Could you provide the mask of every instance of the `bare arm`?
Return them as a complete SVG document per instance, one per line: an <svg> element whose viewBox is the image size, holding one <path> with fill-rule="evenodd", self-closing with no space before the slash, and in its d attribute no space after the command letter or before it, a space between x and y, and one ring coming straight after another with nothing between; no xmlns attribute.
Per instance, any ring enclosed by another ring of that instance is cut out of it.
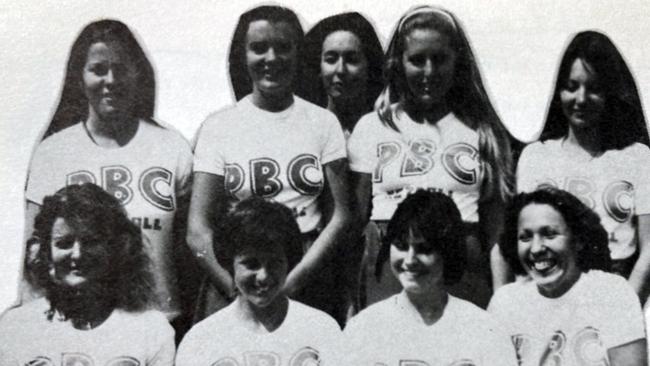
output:
<svg viewBox="0 0 650 366"><path fill-rule="evenodd" d="M227 200L224 188L224 177L208 173L196 172L193 176L192 194L189 209L187 242L198 263L206 272L213 286L228 297L233 295L233 280L229 273L220 265L216 259L213 247L214 236L213 223L226 211Z"/></svg>
<svg viewBox="0 0 650 366"><path fill-rule="evenodd" d="M334 253L336 245L342 242L346 232L350 225L351 215L350 201L348 193L347 172L347 163L345 159L340 159L329 163L324 166L325 173L333 202L333 210L331 218L323 230L302 259L288 275L285 286L285 291L289 296L294 294L304 287L312 274L316 272L326 259L326 258Z"/></svg>
<svg viewBox="0 0 650 366"><path fill-rule="evenodd" d="M650 273L650 215L646 214L637 217L638 221L637 232L639 256L633 268L629 278L629 283L644 303L648 295L648 285L647 280Z"/></svg>
<svg viewBox="0 0 650 366"><path fill-rule="evenodd" d="M644 338L619 346L608 349L608 355L611 362L611 366L642 366L647 365L647 349L646 340Z"/></svg>
<svg viewBox="0 0 650 366"><path fill-rule="evenodd" d="M354 203L356 206L356 213L355 224L358 225L359 230L363 230L369 221L370 215L370 204L372 196L372 189L371 174L363 173L351 172L351 184L354 191Z"/></svg>
<svg viewBox="0 0 650 366"><path fill-rule="evenodd" d="M493 291L513 280L511 271L505 259L502 255L499 249L499 243L501 235L503 231L505 204L501 199L496 197L488 201L479 204L479 210L481 230L487 237L489 245L490 265L492 276Z"/></svg>

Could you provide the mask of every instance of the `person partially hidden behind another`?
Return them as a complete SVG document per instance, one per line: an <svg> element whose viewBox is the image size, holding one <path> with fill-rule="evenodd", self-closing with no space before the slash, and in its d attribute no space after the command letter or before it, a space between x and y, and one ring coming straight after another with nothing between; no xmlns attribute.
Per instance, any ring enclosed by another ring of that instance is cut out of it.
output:
<svg viewBox="0 0 650 366"><path fill-rule="evenodd" d="M175 349L174 331L163 314L156 310L148 310L154 299L153 280L140 229L130 221L118 200L93 183L64 187L54 195L45 197L40 212L36 217L31 241L40 243L36 258L27 268L28 279L44 289L45 296L8 311L0 319L0 365L113 365L134 366L153 365L160 366L173 365Z"/></svg>
<svg viewBox="0 0 650 366"><path fill-rule="evenodd" d="M234 302L194 326L181 342L176 361L177 366L212 365L315 365L322 364L337 365L333 360L336 344L340 337L340 330L335 320L323 312L288 298L283 292L288 273L302 258L302 235L290 209L279 203L252 196L237 204L233 210L226 214L217 230L222 240L214 248L218 261L232 276L238 294Z"/></svg>
<svg viewBox="0 0 650 366"><path fill-rule="evenodd" d="M612 365L647 365L645 332L640 302L633 289L623 277L605 272L611 267L608 245L608 236L597 214L568 192L551 187L518 195L507 212L504 240L501 247L502 253L516 274L526 274L533 280L511 283L497 290L488 308L505 326L516 347L520 365Z"/></svg>

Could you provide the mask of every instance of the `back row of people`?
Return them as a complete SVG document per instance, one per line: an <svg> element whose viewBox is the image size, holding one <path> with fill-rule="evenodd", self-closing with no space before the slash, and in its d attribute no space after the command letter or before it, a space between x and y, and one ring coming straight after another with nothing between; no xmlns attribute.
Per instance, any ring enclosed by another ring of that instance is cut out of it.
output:
<svg viewBox="0 0 650 366"><path fill-rule="evenodd" d="M230 303L236 295L231 274L215 259L213 245L222 239L214 231L232 202L254 195L280 202L291 208L302 233L303 257L288 275L283 291L291 297L330 313L342 324L353 304L375 302L398 290L385 267L389 251L380 245L397 206L409 193L421 188L447 193L460 209L469 271L448 291L485 307L491 295L490 284L503 284L510 271L497 246L503 219L503 206L515 190L512 166L514 142L496 115L484 88L474 56L460 23L450 12L434 7L417 7L400 18L383 60L376 59L382 51L369 23L356 13L326 19L304 38L298 18L288 8L258 7L241 15L230 49L229 67L237 104L211 115L198 132L194 154L179 134L152 119L155 83L151 66L127 27L117 21L100 21L87 26L73 45L59 107L33 159L26 194L28 235L44 197L65 185L94 182L116 197L147 236L158 303L181 334L195 316L199 319ZM646 180L641 166L648 160L648 135L633 78L617 50L605 36L594 31L577 34L564 55L541 142L524 149L517 173L518 189L530 190L548 184L571 191L599 213L609 233L614 268L627 277L641 298L645 299L648 266ZM189 247L206 276L197 302L191 294L200 281L191 275L192 260L188 258L179 275L173 259L184 249L185 226ZM368 291L360 293L355 275L364 247L361 231L371 218L365 237L364 286ZM37 259L41 244L37 240L27 250L27 264ZM333 114L296 96L294 92L330 110ZM377 112L370 110L378 95ZM341 127L350 135L347 144ZM27 294L43 290L33 286ZM347 175L346 155L352 174Z"/></svg>

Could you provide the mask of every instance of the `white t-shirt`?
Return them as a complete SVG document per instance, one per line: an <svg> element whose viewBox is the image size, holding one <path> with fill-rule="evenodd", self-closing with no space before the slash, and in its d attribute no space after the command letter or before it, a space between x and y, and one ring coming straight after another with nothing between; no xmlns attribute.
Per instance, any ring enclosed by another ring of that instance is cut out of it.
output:
<svg viewBox="0 0 650 366"><path fill-rule="evenodd" d="M344 353L347 358L346 366L407 366L448 366L452 365L463 366L516 366L514 347L507 336L493 318L485 311L466 301L450 296L441 318L431 326L426 325L412 309L404 292L402 292L367 308L350 320L344 331Z"/></svg>
<svg viewBox="0 0 650 366"><path fill-rule="evenodd" d="M348 142L348 153L351 171L372 175L373 208L371 216L371 220L390 220L399 203L409 194L418 189L429 189L439 191L448 195L453 199L460 211L463 220L467 222L478 222L478 203L484 176L483 167L478 151L478 134L458 119L454 114L450 113L434 124L414 122L405 112L393 112L394 121L400 132L384 126L375 112L371 112L363 117L357 124Z"/></svg>
<svg viewBox="0 0 650 366"><path fill-rule="evenodd" d="M75 124L45 139L37 148L29 170L26 199L42 206L44 196L51 195L64 186L89 182L99 185L123 204L131 220L142 228L154 267L154 277L156 285L156 296L161 305L161 309L171 318L179 314L177 279L173 264L175 250L173 240L173 222L178 199L189 193L191 183L192 153L188 142L176 131L145 121L140 121L136 134L127 145L117 148L102 148L92 141L82 123Z"/></svg>
<svg viewBox="0 0 650 366"><path fill-rule="evenodd" d="M90 330L79 330L73 327L69 321L61 321L56 313L51 321L47 320L45 313L50 307L49 302L44 298L40 298L5 313L0 320L0 365L32 365L55 366L63 365L104 366L173 366L175 349L174 342L174 331L162 313L152 310L139 313L131 313L116 309L100 326Z"/></svg>
<svg viewBox="0 0 650 366"><path fill-rule="evenodd" d="M278 366L335 365L334 359L341 333L336 321L323 312L290 299L286 317L281 325L272 332L251 329L249 324L242 320L239 299L228 306L195 325L185 336L179 347L176 362L176 366L246 366L257 365Z"/></svg>
<svg viewBox="0 0 650 366"><path fill-rule="evenodd" d="M644 145L637 143L620 150L609 150L597 157L591 157L588 153L577 154L564 146L562 139L533 143L524 149L519 160L517 171L517 191L522 192L530 192L543 185L550 185L567 191L573 194L600 216L602 224L609 234L609 245L612 259L626 259L636 252L636 231L633 217L650 213L650 150Z"/></svg>
<svg viewBox="0 0 650 366"><path fill-rule="evenodd" d="M294 96L294 103L288 108L280 112L269 112L256 107L248 96L240 100L236 105L213 114L204 122L199 132L195 153L194 171L224 176L226 192L235 199L242 200L253 194L280 202L293 210L302 233L317 229L321 215L317 199L323 188L323 165L346 156L344 136L336 117L329 111Z"/></svg>
<svg viewBox="0 0 650 366"><path fill-rule="evenodd" d="M561 360L561 365L609 365L607 350L645 337L643 318L639 299L625 279L617 275L594 270L583 274L568 292L558 298L547 298L540 294L535 281L515 282L499 288L491 300L488 310L503 323L517 349L518 357L521 366L544 365L548 362Z"/></svg>

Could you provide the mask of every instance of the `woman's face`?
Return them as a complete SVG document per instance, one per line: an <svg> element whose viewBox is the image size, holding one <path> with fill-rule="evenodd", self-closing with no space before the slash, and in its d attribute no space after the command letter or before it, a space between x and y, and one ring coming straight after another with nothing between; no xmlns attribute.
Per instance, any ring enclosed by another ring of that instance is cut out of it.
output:
<svg viewBox="0 0 650 366"><path fill-rule="evenodd" d="M590 65L581 59L576 59L572 64L568 78L560 91L560 98L563 112L569 123L572 128L582 129L595 127L599 122L604 112L606 100L604 90L600 84L597 76Z"/></svg>
<svg viewBox="0 0 650 366"><path fill-rule="evenodd" d="M536 283L541 294L551 298L560 296L568 291L578 279L581 273L577 263L577 252L576 243L572 243L572 235L562 215L551 205L531 203L523 208L519 214L518 227L518 256L525 270Z"/></svg>
<svg viewBox="0 0 650 366"><path fill-rule="evenodd" d="M296 71L297 55L295 40L296 35L289 23L283 21L277 22L270 22L266 20L257 20L249 23L245 47L246 61L248 72L253 84L253 92L265 96L277 98L293 93L292 81Z"/></svg>
<svg viewBox="0 0 650 366"><path fill-rule="evenodd" d="M100 119L109 119L122 116L128 112L133 101L137 74L136 68L124 48L118 42L111 41L93 43L88 50L87 58L82 73L82 80L84 93L88 100L89 105Z"/></svg>
<svg viewBox="0 0 650 366"><path fill-rule="evenodd" d="M406 238L400 238L391 243L390 252L391 267L393 272L406 292L417 294L431 293L440 288L444 284L443 271L443 259L440 253L430 246L419 232L411 227Z"/></svg>
<svg viewBox="0 0 650 366"><path fill-rule="evenodd" d="M452 47L448 36L432 29L415 28L405 36L405 46L401 61L409 94L415 105L423 109L428 109L434 106L445 102L446 95L453 83L457 53Z"/></svg>
<svg viewBox="0 0 650 366"><path fill-rule="evenodd" d="M333 102L357 102L365 93L368 75L367 74L368 62L362 48L361 40L353 33L348 31L340 30L328 35L325 39L322 46L321 63L321 74L323 85L328 96Z"/></svg>
<svg viewBox="0 0 650 366"><path fill-rule="evenodd" d="M272 304L278 299L287 277L288 267L287 258L281 245L277 244L271 246L261 247L245 246L234 258L233 266L234 274L234 282L243 300L258 308L264 308Z"/></svg>
<svg viewBox="0 0 650 366"><path fill-rule="evenodd" d="M77 287L86 284L91 281L100 279L105 276L110 267L109 260L110 256L105 242L99 235L95 236L86 234L81 234L72 228L65 219L59 217L55 220L52 228L50 245L53 267L50 273L56 283L70 287Z"/></svg>

